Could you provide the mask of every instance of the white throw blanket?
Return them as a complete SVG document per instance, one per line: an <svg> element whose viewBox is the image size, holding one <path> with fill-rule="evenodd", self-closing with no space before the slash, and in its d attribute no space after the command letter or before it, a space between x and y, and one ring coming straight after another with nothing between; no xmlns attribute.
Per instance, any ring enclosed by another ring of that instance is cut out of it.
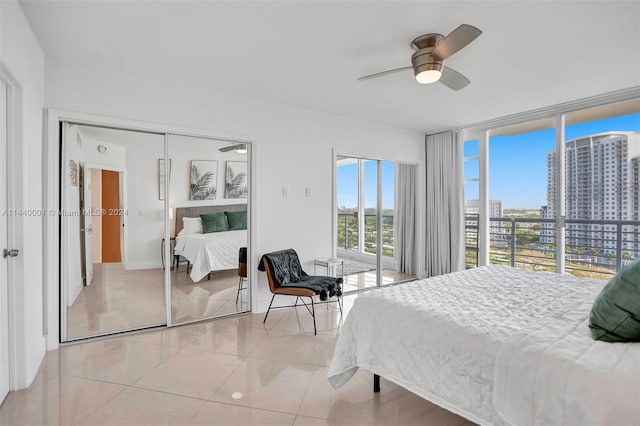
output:
<svg viewBox="0 0 640 426"><path fill-rule="evenodd" d="M529 328L514 335L503 344L497 356L495 372L494 395L494 406L504 419L515 425L640 425L640 343L609 343L592 340L588 326L588 318L594 297L546 325Z"/></svg>
<svg viewBox="0 0 640 426"><path fill-rule="evenodd" d="M247 230L238 230L236 231L230 231L201 234L195 234L177 237L174 250L174 254L183 256L191 262L193 266L190 276L195 283L205 277L209 272L219 270L225 270L238 268L240 247L245 247L247 243Z"/></svg>
<svg viewBox="0 0 640 426"><path fill-rule="evenodd" d="M367 293L358 297L341 330L327 378L336 388L342 386L361 368L374 372L443 407L480 424L505 424L493 407L494 369L497 352L503 343L519 332L541 321L557 318L596 293L602 286L603 282L549 273L536 272L502 266L492 265L385 288Z"/></svg>

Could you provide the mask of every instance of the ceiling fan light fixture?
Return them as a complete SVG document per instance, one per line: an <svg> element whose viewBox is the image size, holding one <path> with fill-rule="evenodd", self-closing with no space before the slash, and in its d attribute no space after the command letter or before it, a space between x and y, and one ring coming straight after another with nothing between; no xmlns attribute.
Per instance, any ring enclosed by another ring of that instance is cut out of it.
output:
<svg viewBox="0 0 640 426"><path fill-rule="evenodd" d="M416 79L418 83L423 84L430 84L439 81L442 74L442 62L430 62L419 65L414 68L414 74Z"/></svg>
<svg viewBox="0 0 640 426"><path fill-rule="evenodd" d="M425 70L416 74L415 77L418 83L423 84L429 84L437 82L440 78L442 73L438 70Z"/></svg>

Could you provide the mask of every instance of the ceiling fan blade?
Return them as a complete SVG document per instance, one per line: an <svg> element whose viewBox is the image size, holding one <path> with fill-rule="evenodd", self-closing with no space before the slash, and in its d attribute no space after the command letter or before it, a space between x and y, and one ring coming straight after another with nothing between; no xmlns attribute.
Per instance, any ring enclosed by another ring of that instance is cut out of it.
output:
<svg viewBox="0 0 640 426"><path fill-rule="evenodd" d="M467 86L471 82L465 76L451 68L444 65L442 74L439 80L441 83L450 88L457 91Z"/></svg>
<svg viewBox="0 0 640 426"><path fill-rule="evenodd" d="M407 67L403 67L384 71L364 76L357 78L358 81L362 81L375 78L384 76L403 71L408 70L414 68L411 66L405 66Z"/></svg>
<svg viewBox="0 0 640 426"><path fill-rule="evenodd" d="M466 46L482 34L481 30L473 26L465 24L462 24L443 39L436 47L431 54L441 60L446 59Z"/></svg>
<svg viewBox="0 0 640 426"><path fill-rule="evenodd" d="M222 152L226 152L230 151L235 150L242 147L242 144L237 144L239 145L234 145L226 146L219 148L219 151Z"/></svg>

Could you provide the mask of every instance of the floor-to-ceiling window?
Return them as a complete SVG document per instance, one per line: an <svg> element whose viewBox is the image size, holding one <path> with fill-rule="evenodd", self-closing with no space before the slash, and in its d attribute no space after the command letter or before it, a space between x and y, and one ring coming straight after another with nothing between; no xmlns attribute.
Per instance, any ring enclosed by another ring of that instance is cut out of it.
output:
<svg viewBox="0 0 640 426"><path fill-rule="evenodd" d="M556 212L554 207L556 195L548 184L554 179L556 163L553 151L556 144L556 135L553 119L545 119L504 128L494 129L490 132L489 143L489 213L490 263L517 266L526 269L556 271L555 250L555 228Z"/></svg>
<svg viewBox="0 0 640 426"><path fill-rule="evenodd" d="M478 139L464 141L464 164L463 168L464 180L465 210L465 264L466 268L470 268L475 267L478 263L478 233L479 211L479 162Z"/></svg>
<svg viewBox="0 0 640 426"><path fill-rule="evenodd" d="M640 131L640 99L632 99L582 109L559 111L549 116L481 128L468 129L468 135L482 134L487 147L485 155L479 154L480 164L487 163L487 177L478 179L479 184L478 235L486 228L486 237L478 240L479 251L486 249L489 255L483 260L481 256L476 264L494 263L605 279L640 256ZM465 195L467 206L467 235L475 233L475 224L468 219L473 212L476 189L473 185L473 169L465 166ZM468 142L464 150L472 149L474 143ZM468 266L473 266L473 259L467 257Z"/></svg>

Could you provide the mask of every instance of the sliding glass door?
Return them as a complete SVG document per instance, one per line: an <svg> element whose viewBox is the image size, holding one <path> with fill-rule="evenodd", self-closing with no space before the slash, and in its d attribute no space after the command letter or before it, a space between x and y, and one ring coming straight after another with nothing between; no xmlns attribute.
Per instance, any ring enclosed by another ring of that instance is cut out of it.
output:
<svg viewBox="0 0 640 426"><path fill-rule="evenodd" d="M346 156L338 156L336 160L336 186L335 190L336 206L336 257L342 260L344 265L344 291L354 291L410 279L415 277L415 272L405 273L398 266L399 257L395 245L397 225L396 220L396 162ZM405 246L413 257L414 251Z"/></svg>

